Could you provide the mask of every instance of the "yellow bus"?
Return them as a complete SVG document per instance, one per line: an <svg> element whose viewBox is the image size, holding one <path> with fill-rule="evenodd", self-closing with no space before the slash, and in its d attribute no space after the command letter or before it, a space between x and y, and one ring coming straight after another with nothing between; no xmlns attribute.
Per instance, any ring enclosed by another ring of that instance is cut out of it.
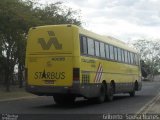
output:
<svg viewBox="0 0 160 120"><path fill-rule="evenodd" d="M107 99L111 101L113 99L113 95L119 93L128 93L132 96L134 96L136 91L140 90L142 85L141 82L141 75L140 64L138 54L135 50L131 48L126 44L112 37L102 36L89 31L74 25L53 25L33 27L29 31L27 43L25 68L26 70L26 90L31 93L38 95L53 96L54 100L57 104L69 103L74 102L76 97L82 97L95 100L99 103L103 102Z"/></svg>

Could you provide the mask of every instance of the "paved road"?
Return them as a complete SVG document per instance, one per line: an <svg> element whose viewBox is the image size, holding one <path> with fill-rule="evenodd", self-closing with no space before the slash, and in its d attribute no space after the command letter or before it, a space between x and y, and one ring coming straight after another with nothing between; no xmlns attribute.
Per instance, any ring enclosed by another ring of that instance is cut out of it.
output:
<svg viewBox="0 0 160 120"><path fill-rule="evenodd" d="M77 100L75 105L65 106L60 106L55 104L52 98L53 97L40 97L29 99L25 99L10 101L0 102L0 113L6 113L23 114L21 113L32 114L93 114L102 113L100 114L107 113L132 113L136 113L147 103L157 95L160 91L160 82L143 82L143 87L142 91L136 93L138 94L134 97L129 97L129 95L127 94L117 95L115 96L115 100L112 102L106 102L102 104L96 104L89 102L85 100Z"/></svg>

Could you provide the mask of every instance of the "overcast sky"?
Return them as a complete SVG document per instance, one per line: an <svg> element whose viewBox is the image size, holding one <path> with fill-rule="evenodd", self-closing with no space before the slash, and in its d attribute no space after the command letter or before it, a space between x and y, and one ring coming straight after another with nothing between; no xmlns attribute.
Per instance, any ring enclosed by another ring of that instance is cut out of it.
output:
<svg viewBox="0 0 160 120"><path fill-rule="evenodd" d="M87 29L100 34L114 37L124 41L129 41L140 38L145 38L149 39L158 38L160 39L160 0L46 0L48 3L53 2L62 1L66 5L74 9L82 11L81 12L82 26Z"/></svg>

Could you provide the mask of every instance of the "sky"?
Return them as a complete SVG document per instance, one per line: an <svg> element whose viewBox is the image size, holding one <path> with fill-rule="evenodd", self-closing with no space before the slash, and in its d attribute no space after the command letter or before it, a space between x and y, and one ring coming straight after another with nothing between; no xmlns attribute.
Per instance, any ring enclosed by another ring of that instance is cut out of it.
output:
<svg viewBox="0 0 160 120"><path fill-rule="evenodd" d="M49 3L53 3L58 1L62 1L65 5L72 8L72 9L80 11L81 18L82 22L82 26L86 29L102 35L110 36L114 37L123 41L129 42L138 39L160 39L160 0L41 0L41 3L44 4Z"/></svg>

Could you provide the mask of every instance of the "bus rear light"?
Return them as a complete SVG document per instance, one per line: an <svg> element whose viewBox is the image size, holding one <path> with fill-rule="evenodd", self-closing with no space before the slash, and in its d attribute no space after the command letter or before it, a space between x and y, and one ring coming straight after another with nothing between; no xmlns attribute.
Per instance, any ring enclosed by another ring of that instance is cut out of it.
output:
<svg viewBox="0 0 160 120"><path fill-rule="evenodd" d="M80 79L80 69L78 68L73 68L73 81L79 81Z"/></svg>

